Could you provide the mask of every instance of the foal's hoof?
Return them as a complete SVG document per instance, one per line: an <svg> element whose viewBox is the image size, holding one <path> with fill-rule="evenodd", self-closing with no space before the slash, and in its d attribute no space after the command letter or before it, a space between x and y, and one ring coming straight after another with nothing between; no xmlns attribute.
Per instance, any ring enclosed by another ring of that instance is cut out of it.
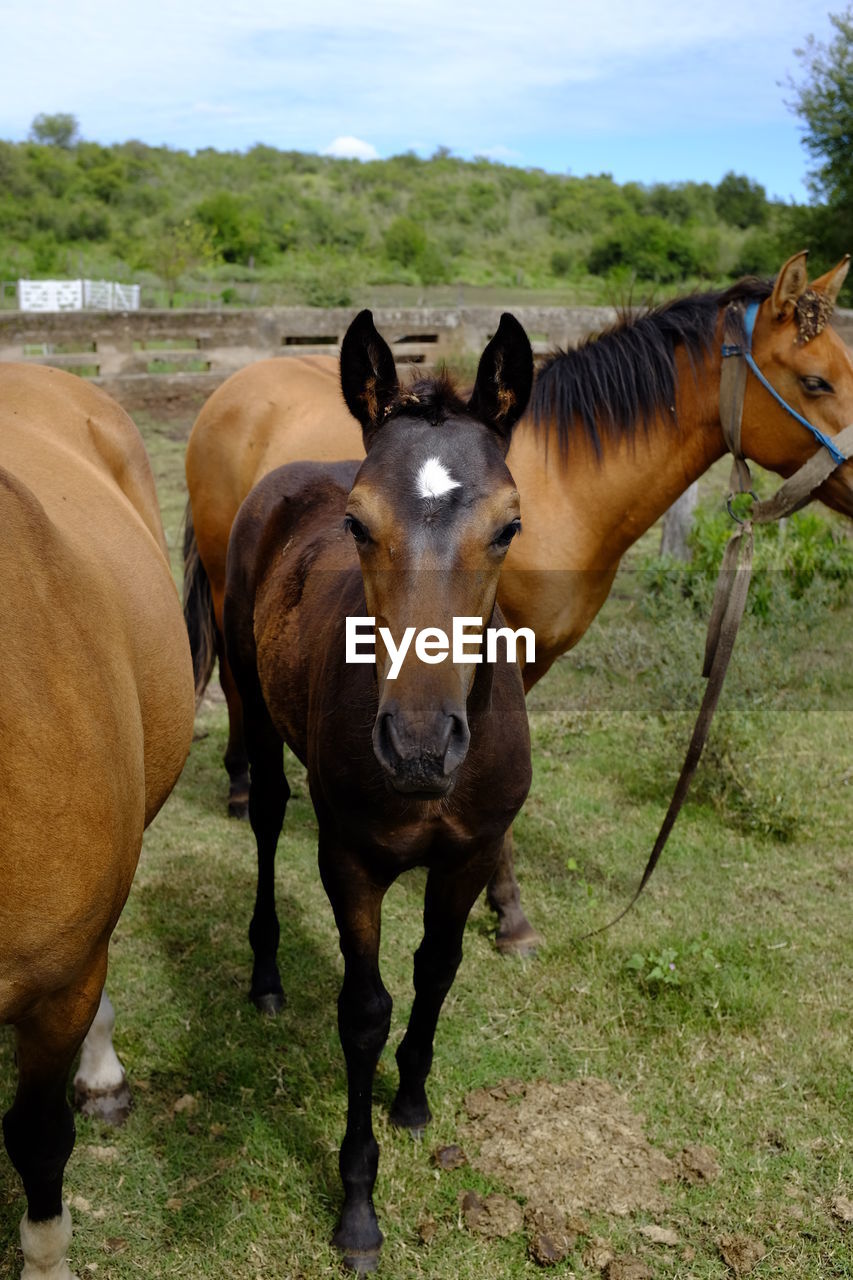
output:
<svg viewBox="0 0 853 1280"><path fill-rule="evenodd" d="M83 1115L97 1119L107 1124L118 1127L124 1124L128 1117L132 1108L132 1096L127 1081L123 1080L121 1084L112 1089L96 1090L74 1082L74 1106Z"/></svg>
<svg viewBox="0 0 853 1280"><path fill-rule="evenodd" d="M536 955L537 951L543 940L541 935L526 921L512 929L499 929L495 941L498 952L503 955L513 955L521 957L532 957Z"/></svg>
<svg viewBox="0 0 853 1280"><path fill-rule="evenodd" d="M239 820L247 820L249 815L249 805L248 796L240 794L229 796L228 804L228 813L229 817Z"/></svg>
<svg viewBox="0 0 853 1280"><path fill-rule="evenodd" d="M389 1117L391 1124L396 1128L408 1130L414 1140L420 1140L424 1135L425 1129L432 1119L428 1105L418 1106L405 1106L395 1100L390 1110Z"/></svg>
<svg viewBox="0 0 853 1280"><path fill-rule="evenodd" d="M372 1204L368 1201L344 1206L339 1225L332 1238L332 1245L340 1252L343 1265L348 1269L358 1274L364 1274L375 1270L379 1261L383 1236L376 1219Z"/></svg>
<svg viewBox="0 0 853 1280"><path fill-rule="evenodd" d="M344 1267L357 1274L366 1274L376 1270L379 1262L380 1252L379 1249L371 1252L360 1252L341 1250L341 1260Z"/></svg>
<svg viewBox="0 0 853 1280"><path fill-rule="evenodd" d="M269 992L259 995L251 995L250 997L260 1013L270 1016L275 1016L283 1009L285 1002L284 994L280 992Z"/></svg>

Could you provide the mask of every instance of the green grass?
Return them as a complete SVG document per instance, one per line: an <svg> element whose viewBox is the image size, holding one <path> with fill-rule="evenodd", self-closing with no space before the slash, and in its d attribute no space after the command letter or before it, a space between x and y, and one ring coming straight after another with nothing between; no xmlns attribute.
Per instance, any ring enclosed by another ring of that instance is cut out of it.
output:
<svg viewBox="0 0 853 1280"><path fill-rule="evenodd" d="M698 784L646 895L618 927L586 941L579 936L613 917L632 892L663 813L699 694L703 622L686 602L666 619L649 617L629 567L583 644L560 661L529 699L536 767L531 797L517 824L518 870L528 914L547 939L535 961L501 960L493 950L494 919L481 901L471 915L463 963L440 1020L430 1094L435 1123L420 1144L391 1129L385 1117L395 1086L394 1054L410 1003L411 954L419 939L422 875L404 876L386 899L382 976L396 1001L390 1041L375 1081L376 1125L382 1152L375 1200L386 1237L380 1274L390 1280L520 1277L538 1274L520 1234L503 1241L478 1240L461 1227L457 1199L463 1188L503 1189L469 1167L439 1174L429 1160L434 1147L457 1140L465 1093L507 1077L561 1081L588 1074L606 1079L643 1116L650 1141L670 1155L696 1141L715 1147L722 1170L719 1180L700 1187L666 1186L667 1211L655 1220L676 1230L682 1244L668 1251L645 1243L637 1228L649 1218L591 1218L587 1227L619 1253L642 1254L656 1277L715 1280L731 1274L717 1252L720 1235L742 1231L768 1250L756 1277L853 1277L849 1232L830 1212L835 1193L853 1194L849 1033L851 761L850 607L818 612L792 629L747 619ZM315 823L301 768L287 766L293 792L276 870L287 1005L278 1020L260 1019L246 1000L250 968L247 930L254 889L252 832L225 818L225 707L209 701L183 779L149 832L130 899L113 940L109 987L118 1015L116 1043L135 1091L135 1111L119 1133L82 1119L65 1183L76 1223L71 1262L81 1276L314 1280L340 1271L329 1241L340 1201L337 1156L347 1104L334 1007L342 970L334 924L316 872ZM142 421L156 473L176 572L179 560L184 422ZM18 1275L17 1224L25 1201L6 1159L0 1160L0 1280ZM12 1097L11 1036L0 1040L0 1106ZM558 1275L590 1278L582 1242ZM428 1247L419 1242L417 1223L428 1216L439 1225Z"/></svg>

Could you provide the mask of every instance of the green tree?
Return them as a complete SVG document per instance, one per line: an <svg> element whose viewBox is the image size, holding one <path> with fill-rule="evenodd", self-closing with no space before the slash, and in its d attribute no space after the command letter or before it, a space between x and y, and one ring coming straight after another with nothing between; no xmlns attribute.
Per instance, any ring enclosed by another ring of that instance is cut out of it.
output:
<svg viewBox="0 0 853 1280"><path fill-rule="evenodd" d="M215 248L225 262L254 265L255 262L265 261L272 246L259 211L242 198L236 196L229 191L221 190L201 201L195 208L195 218L208 232Z"/></svg>
<svg viewBox="0 0 853 1280"><path fill-rule="evenodd" d="M143 257L144 263L155 271L167 289L170 307L174 307L175 297L182 278L185 273L197 267L209 266L216 262L218 255L208 231L198 223L188 218L179 223L164 226L149 243Z"/></svg>
<svg viewBox="0 0 853 1280"><path fill-rule="evenodd" d="M765 188L759 183L745 176L728 171L715 189L714 202L717 214L725 223L745 229L766 224L768 214L767 198Z"/></svg>
<svg viewBox="0 0 853 1280"><path fill-rule="evenodd" d="M821 239L820 248L828 255L837 256L849 250L850 228L853 221L853 6L848 6L844 13L829 16L837 35L826 45L809 35L804 48L795 51L806 77L800 84L789 78L789 86L794 96L789 105L801 118L805 127L803 142L816 164L810 175L810 185L815 196L826 199L826 211L815 210L814 231Z"/></svg>
<svg viewBox="0 0 853 1280"><path fill-rule="evenodd" d="M56 146L65 149L72 147L78 139L79 131L78 121L72 113L41 113L33 119L30 130L30 137L35 141L44 145Z"/></svg>

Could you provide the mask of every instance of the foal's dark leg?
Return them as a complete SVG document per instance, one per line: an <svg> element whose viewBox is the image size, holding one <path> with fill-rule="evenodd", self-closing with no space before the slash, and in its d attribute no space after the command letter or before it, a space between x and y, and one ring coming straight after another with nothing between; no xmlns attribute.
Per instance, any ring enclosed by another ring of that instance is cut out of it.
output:
<svg viewBox="0 0 853 1280"><path fill-rule="evenodd" d="M249 767L244 732L244 722L242 701L225 653L224 641L218 626L214 635L219 664L219 679L227 704L229 727L229 735L223 762L229 777L228 811L230 816L242 819L248 817L249 783Z"/></svg>
<svg viewBox="0 0 853 1280"><path fill-rule="evenodd" d="M347 1070L348 1096L347 1126L338 1161L344 1190L344 1203L333 1243L342 1252L345 1265L362 1274L376 1267L383 1238L375 1213L372 1195L378 1167L379 1148L372 1129L372 1084L376 1066L389 1032L392 1001L382 982L378 963L381 905L387 887L370 881L363 868L337 850L325 849L321 841L320 868L323 882L336 918L345 965L345 975L338 1002L338 1027Z"/></svg>
<svg viewBox="0 0 853 1280"><path fill-rule="evenodd" d="M498 917L498 931L496 937L496 948L503 954L532 955L542 941L541 937L529 922L521 906L520 891L514 871L512 828L505 835L497 867L487 886L487 901Z"/></svg>
<svg viewBox="0 0 853 1280"><path fill-rule="evenodd" d="M249 939L254 955L254 961L250 997L261 1012L275 1014L283 1007L284 997L276 960L280 932L275 903L274 869L276 849L290 792L283 769L283 744L262 701L245 706L246 742L250 764L249 816L257 844L258 874L255 905L249 931Z"/></svg>
<svg viewBox="0 0 853 1280"><path fill-rule="evenodd" d="M460 871L434 868L429 872L425 894L423 939L414 957L414 980L415 996L406 1033L396 1053L400 1079L398 1091L391 1109L390 1118L394 1124L416 1130L422 1129L431 1119L425 1088L432 1061L434 1036L441 1007L453 981L462 957L462 942L465 925L472 906L482 890L485 878L494 862L491 858L484 867L482 860Z"/></svg>

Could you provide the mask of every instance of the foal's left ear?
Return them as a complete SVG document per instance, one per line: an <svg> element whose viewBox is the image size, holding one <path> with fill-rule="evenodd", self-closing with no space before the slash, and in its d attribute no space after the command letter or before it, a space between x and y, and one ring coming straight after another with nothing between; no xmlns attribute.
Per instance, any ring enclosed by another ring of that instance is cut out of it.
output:
<svg viewBox="0 0 853 1280"><path fill-rule="evenodd" d="M476 381L468 406L469 411L497 432L508 449L513 427L526 408L533 382L533 357L530 342L522 326L510 313L503 313L499 327L480 359Z"/></svg>
<svg viewBox="0 0 853 1280"><path fill-rule="evenodd" d="M340 362L341 387L344 398L351 413L361 424L366 449L375 431L383 425L389 409L398 395L399 385L394 360L390 348L375 328L371 311L366 309L358 314L349 327L343 339Z"/></svg>

